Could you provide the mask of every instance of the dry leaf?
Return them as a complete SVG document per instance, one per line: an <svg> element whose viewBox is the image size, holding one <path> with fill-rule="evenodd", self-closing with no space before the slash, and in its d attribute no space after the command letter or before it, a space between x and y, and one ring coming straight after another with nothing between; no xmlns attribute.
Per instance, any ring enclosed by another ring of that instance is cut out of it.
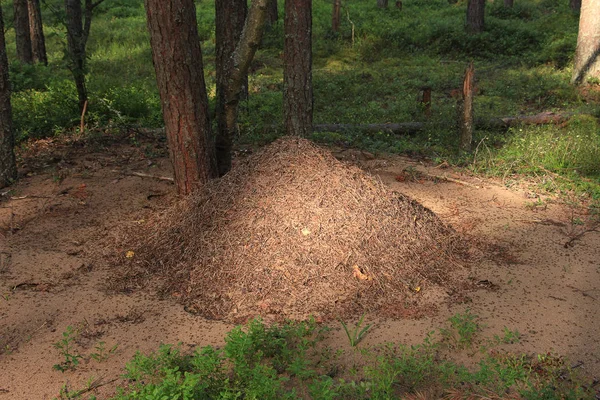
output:
<svg viewBox="0 0 600 400"><path fill-rule="evenodd" d="M356 265L354 265L353 268L353 276L360 280L371 280L371 277L363 273L360 268Z"/></svg>
<svg viewBox="0 0 600 400"><path fill-rule="evenodd" d="M134 252L130 250L131 251L127 251L125 255L127 259L128 258L133 258L135 254Z"/></svg>
<svg viewBox="0 0 600 400"><path fill-rule="evenodd" d="M303 228L302 231L301 231L304 236L306 236L310 234L312 232L307 228Z"/></svg>

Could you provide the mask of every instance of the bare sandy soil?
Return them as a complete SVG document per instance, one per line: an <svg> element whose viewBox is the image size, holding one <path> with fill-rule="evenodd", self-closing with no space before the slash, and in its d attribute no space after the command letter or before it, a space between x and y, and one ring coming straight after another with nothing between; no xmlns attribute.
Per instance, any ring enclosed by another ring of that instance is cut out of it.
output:
<svg viewBox="0 0 600 400"><path fill-rule="evenodd" d="M190 315L174 300L162 300L143 289L118 294L106 290L112 273L101 259L92 255L106 252L105 239L121 224L140 223L176 200L171 182L132 174L137 172L165 178L171 175L169 163L157 142L139 146L116 144L110 146L39 143L25 154L21 169L24 176L16 185L1 192L0 210L0 399L50 399L58 396L62 386L76 391L91 383L106 383L92 393L105 399L119 383L124 364L138 351L154 351L160 343L181 343L185 346L219 345L232 326ZM568 205L529 191L524 184L509 189L501 182L463 175L456 171L398 156L377 156L352 150L334 152L340 158L357 163L394 189L415 198L459 231L498 246L503 252L473 268L471 275L482 288L471 293L462 305L441 305L436 316L414 320L385 320L369 315L375 326L363 342L366 346L389 341L418 344L427 332L441 326L448 317L469 308L478 315L485 326L481 336L491 337L506 327L520 331L523 339L511 350L529 353L555 352L565 356L588 377L600 377L600 320L597 316L600 303L600 233L593 231L577 236L589 227L585 209L576 204ZM63 360L54 345L69 325L78 329L74 351L85 356L76 370L63 373L52 368ZM336 329L328 340L336 347L348 346L342 332ZM99 361L91 357L103 341L107 358ZM125 253L127 248L114 248L107 251ZM445 176L451 181L430 177Z"/></svg>

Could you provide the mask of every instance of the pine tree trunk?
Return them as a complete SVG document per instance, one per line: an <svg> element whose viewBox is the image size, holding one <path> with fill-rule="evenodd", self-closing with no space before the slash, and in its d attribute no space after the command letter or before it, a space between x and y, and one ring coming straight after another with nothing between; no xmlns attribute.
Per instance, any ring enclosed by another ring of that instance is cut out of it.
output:
<svg viewBox="0 0 600 400"><path fill-rule="evenodd" d="M67 31L67 40L69 55L71 59L69 64L69 68L74 78L78 95L79 111L83 112L88 98L87 93L85 73L85 63L86 59L85 48L83 18L83 14L80 0L65 0L65 4Z"/></svg>
<svg viewBox="0 0 600 400"><path fill-rule="evenodd" d="M247 15L247 0L220 0L215 2L216 20L216 91L217 95L216 114L217 123L216 146L216 152L219 175L223 175L231 168L231 156L234 137L238 135L237 116L237 104L234 113L228 119L225 113L228 81L232 74L233 68L233 55L244 28ZM247 95L248 79L246 73L243 77L242 92L241 96ZM233 126L228 126L228 120L233 121Z"/></svg>
<svg viewBox="0 0 600 400"><path fill-rule="evenodd" d="M582 0L577 45L575 56L575 64L572 79L572 83L577 84L581 84L586 82L588 78L596 78L600 79L600 0Z"/></svg>
<svg viewBox="0 0 600 400"><path fill-rule="evenodd" d="M512 8L514 4L514 0L504 0L504 7L511 8Z"/></svg>
<svg viewBox="0 0 600 400"><path fill-rule="evenodd" d="M479 33L483 32L484 28L484 22L485 0L469 0L467 7L467 13L466 28L469 33Z"/></svg>
<svg viewBox="0 0 600 400"><path fill-rule="evenodd" d="M152 52L171 160L173 164L177 189L180 194L188 194L217 175L214 148L212 141L207 97L203 71L203 64L197 28L196 13L193 0L145 0L145 5Z"/></svg>
<svg viewBox="0 0 600 400"><path fill-rule="evenodd" d="M33 62L40 63L46 65L48 64L42 20L40 4L40 0L27 0L30 30L30 34L32 45Z"/></svg>
<svg viewBox="0 0 600 400"><path fill-rule="evenodd" d="M27 0L14 0L13 4L14 8L14 26L16 38L16 47L18 60L24 63L31 64L33 63L32 43L31 42L29 19L29 14Z"/></svg>
<svg viewBox="0 0 600 400"><path fill-rule="evenodd" d="M14 150L14 138L12 128L12 114L10 92L10 85L8 71L8 61L5 42L3 17L1 6L0 9L0 188L10 185L13 181L17 179L17 171Z"/></svg>
<svg viewBox="0 0 600 400"><path fill-rule="evenodd" d="M582 0L570 0L569 4L570 8L573 13L578 14L580 13L581 9Z"/></svg>
<svg viewBox="0 0 600 400"><path fill-rule="evenodd" d="M335 32L339 32L341 17L341 0L333 0L332 22L332 31Z"/></svg>
<svg viewBox="0 0 600 400"><path fill-rule="evenodd" d="M285 36L284 45L284 125L287 135L306 137L312 134L313 106L312 69L312 0L285 0L285 8L284 31Z"/></svg>
<svg viewBox="0 0 600 400"><path fill-rule="evenodd" d="M377 0L377 7L380 8L387 8L388 6L388 0Z"/></svg>
<svg viewBox="0 0 600 400"><path fill-rule="evenodd" d="M278 1L276 0L269 0L268 4L267 19L266 19L268 24L272 26L273 25L278 21Z"/></svg>

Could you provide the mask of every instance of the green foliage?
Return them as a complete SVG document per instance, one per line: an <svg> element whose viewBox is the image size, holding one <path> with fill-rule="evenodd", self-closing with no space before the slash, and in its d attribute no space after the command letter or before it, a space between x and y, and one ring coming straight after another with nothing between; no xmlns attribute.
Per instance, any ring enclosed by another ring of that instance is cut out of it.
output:
<svg viewBox="0 0 600 400"><path fill-rule="evenodd" d="M353 347L357 346L367 334L372 325L368 324L362 328L362 325L364 320L365 314L363 314L351 332L344 321L340 321L345 332L349 340L350 345Z"/></svg>
<svg viewBox="0 0 600 400"><path fill-rule="evenodd" d="M478 316L473 314L467 309L464 314L458 313L449 318L450 327L442 329L441 332L446 341L452 345L460 349L470 348L472 345L476 334L482 329L478 321Z"/></svg>
<svg viewBox="0 0 600 400"><path fill-rule="evenodd" d="M52 344L57 350L58 348L60 354L63 358L62 362L53 366L54 369L63 372L76 369L80 362L81 356L75 353L73 348L75 340L79 332L71 326L68 326L62 334L62 339Z"/></svg>

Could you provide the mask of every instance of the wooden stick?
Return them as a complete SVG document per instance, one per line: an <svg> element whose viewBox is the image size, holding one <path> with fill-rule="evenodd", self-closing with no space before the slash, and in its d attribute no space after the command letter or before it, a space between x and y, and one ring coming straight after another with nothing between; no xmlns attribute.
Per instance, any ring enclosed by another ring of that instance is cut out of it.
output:
<svg viewBox="0 0 600 400"><path fill-rule="evenodd" d="M174 182L174 178L162 176L153 175L140 172L131 171L133 172L123 171L113 170L110 172L119 173L120 173L124 175L132 176L136 176L144 178L151 178L165 181Z"/></svg>
<svg viewBox="0 0 600 400"><path fill-rule="evenodd" d="M82 111L80 122L80 133L82 134L84 133L85 125L85 116L87 109L88 104L88 100L86 100Z"/></svg>

